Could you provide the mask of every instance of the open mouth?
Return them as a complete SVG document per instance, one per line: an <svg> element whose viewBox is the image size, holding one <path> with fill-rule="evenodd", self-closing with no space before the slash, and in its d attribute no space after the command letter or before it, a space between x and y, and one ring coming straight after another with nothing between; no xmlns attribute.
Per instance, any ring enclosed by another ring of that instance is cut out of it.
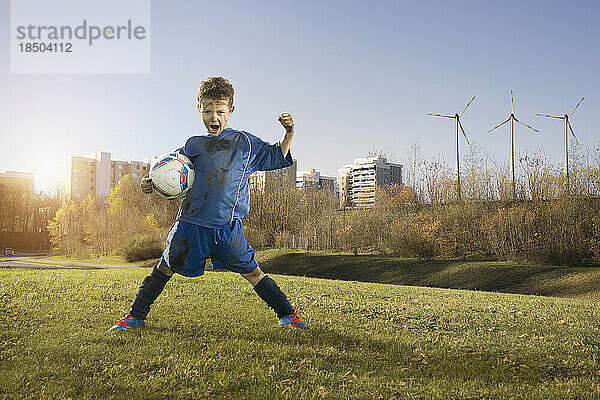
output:
<svg viewBox="0 0 600 400"><path fill-rule="evenodd" d="M213 124L209 125L209 131L212 133L218 133L219 131L219 125L217 124Z"/></svg>

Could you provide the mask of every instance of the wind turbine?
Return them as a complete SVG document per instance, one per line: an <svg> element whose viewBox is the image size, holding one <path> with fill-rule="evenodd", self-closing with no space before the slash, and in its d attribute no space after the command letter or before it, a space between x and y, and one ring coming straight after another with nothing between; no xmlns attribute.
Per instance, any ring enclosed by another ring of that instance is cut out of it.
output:
<svg viewBox="0 0 600 400"><path fill-rule="evenodd" d="M453 115L446 115L434 113L426 113L429 115L439 117L452 118L456 119L456 145L455 168L455 175L457 195L459 201L461 197L460 188L460 180L459 145L459 128L464 136L468 144L471 145L468 139L460 121L460 117L471 103L475 100L475 95L467 104L460 113L457 113Z"/></svg>
<svg viewBox="0 0 600 400"><path fill-rule="evenodd" d="M514 110L514 102L513 93L511 89L511 113L509 117L504 121L494 127L487 132L490 133L504 124L510 121L511 123L511 127L510 131L511 137L510 174L510 181L512 188L513 199L515 196L515 185L514 162L514 123L515 121L536 132L539 133L538 130L520 121L515 117Z"/></svg>
<svg viewBox="0 0 600 400"><path fill-rule="evenodd" d="M584 99L584 97L581 99L570 113L563 116L558 116L546 114L535 114L542 117L554 118L559 119L565 119L565 142L564 140L565 148L565 153L564 174L566 178L567 189L569 181L568 156L568 130L570 130L577 144L579 143L571 125L569 119L574 112L582 102Z"/></svg>

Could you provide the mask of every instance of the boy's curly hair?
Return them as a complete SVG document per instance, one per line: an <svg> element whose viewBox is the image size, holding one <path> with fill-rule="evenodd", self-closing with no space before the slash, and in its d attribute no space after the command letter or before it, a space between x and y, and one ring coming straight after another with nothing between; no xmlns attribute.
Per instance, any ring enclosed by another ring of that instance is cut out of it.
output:
<svg viewBox="0 0 600 400"><path fill-rule="evenodd" d="M198 103L203 99L219 100L228 99L230 108L233 105L234 89L230 82L226 79L222 77L208 77L206 80L202 81L198 89L197 96Z"/></svg>

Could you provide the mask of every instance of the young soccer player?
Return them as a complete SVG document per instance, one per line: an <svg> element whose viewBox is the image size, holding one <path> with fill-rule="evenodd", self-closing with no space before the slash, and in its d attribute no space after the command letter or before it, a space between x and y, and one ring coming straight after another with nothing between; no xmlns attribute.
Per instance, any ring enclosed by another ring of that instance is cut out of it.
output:
<svg viewBox="0 0 600 400"><path fill-rule="evenodd" d="M198 107L208 134L193 136L178 151L186 155L194 164L195 180L181 205L175 222L168 235L165 249L159 262L143 281L127 316L114 325L109 330L131 329L143 326L151 306L173 274L177 273L189 277L203 275L206 258L211 258L214 269L226 269L239 273L252 284L255 291L278 316L280 325L307 327L276 283L261 271L254 257L254 251L245 238L241 219L247 215L249 208L249 175L256 171L273 170L293 165L289 150L294 132L294 123L290 114L283 114L278 118L285 129L284 136L279 143L271 145L248 133L230 128L227 123L233 111L234 90L229 81L221 77L210 77L201 83L197 95ZM141 184L142 191L147 194L152 192L151 178L143 178Z"/></svg>

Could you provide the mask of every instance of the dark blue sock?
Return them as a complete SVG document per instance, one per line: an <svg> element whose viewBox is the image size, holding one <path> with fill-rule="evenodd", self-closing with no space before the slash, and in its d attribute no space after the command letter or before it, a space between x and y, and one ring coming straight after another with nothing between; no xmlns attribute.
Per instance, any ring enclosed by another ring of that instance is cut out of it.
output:
<svg viewBox="0 0 600 400"><path fill-rule="evenodd" d="M150 310L150 307L163 290L165 285L171 277L170 276L159 271L155 267L152 271L150 275L145 278L140 287L129 312L130 315L136 318L145 320Z"/></svg>
<svg viewBox="0 0 600 400"><path fill-rule="evenodd" d="M254 289L260 298L266 302L266 304L274 310L279 318L289 315L293 313L293 309L286 296L277 285L274 280L267 276L264 276L254 287Z"/></svg>

